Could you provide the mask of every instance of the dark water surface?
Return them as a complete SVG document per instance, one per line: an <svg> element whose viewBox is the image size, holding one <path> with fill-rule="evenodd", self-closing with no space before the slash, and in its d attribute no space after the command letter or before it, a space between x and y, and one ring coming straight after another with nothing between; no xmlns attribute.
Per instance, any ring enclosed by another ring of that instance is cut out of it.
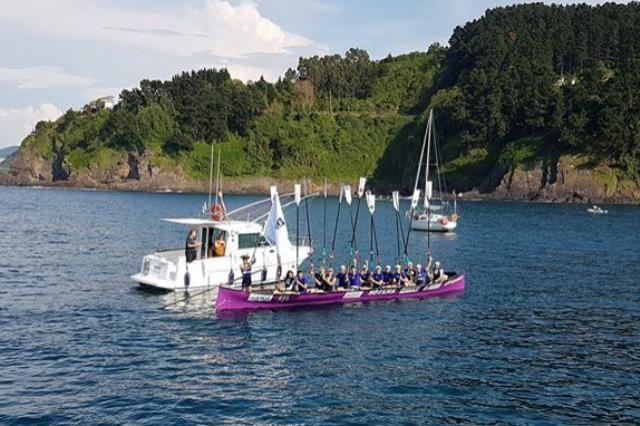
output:
<svg viewBox="0 0 640 426"><path fill-rule="evenodd" d="M197 215L205 197L195 195L122 193L0 187L0 424L151 424L289 423L356 424L404 423L544 424L640 422L640 207L609 206L609 216L589 217L585 206L478 202L462 204L462 220L458 234L432 236L433 252L449 267L466 271L467 291L458 297L418 301L388 302L287 312L260 312L227 319L217 318L208 299L197 297L161 311L162 305L180 300L184 295L156 295L139 292L127 276L137 271L142 256L156 249L182 246L185 230L158 220L162 217ZM396 257L395 227L390 204L380 204L376 213L381 248L386 259ZM322 242L322 203L314 202L311 213L316 241ZM425 250L426 234L413 234L411 248L414 258ZM360 245L368 247L368 221L363 214ZM256 197L228 197L228 204L240 205Z"/></svg>

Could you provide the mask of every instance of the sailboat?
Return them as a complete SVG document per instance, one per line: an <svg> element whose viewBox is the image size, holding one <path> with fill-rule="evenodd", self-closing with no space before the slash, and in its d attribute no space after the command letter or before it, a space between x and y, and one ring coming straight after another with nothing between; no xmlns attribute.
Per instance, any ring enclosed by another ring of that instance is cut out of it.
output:
<svg viewBox="0 0 640 426"><path fill-rule="evenodd" d="M453 211L448 201L443 200L442 194L446 191L446 185L440 171L440 166L434 126L433 109L430 112L421 150L411 203L411 207L407 214L411 221L411 229L430 232L453 232L457 228L458 220L456 196L454 191ZM435 159L436 174L437 192L438 196L434 203L433 196L433 182L430 178L430 173L432 145ZM422 163L426 152L426 162L424 176L424 191L423 204L419 208L420 195L419 182L421 175Z"/></svg>

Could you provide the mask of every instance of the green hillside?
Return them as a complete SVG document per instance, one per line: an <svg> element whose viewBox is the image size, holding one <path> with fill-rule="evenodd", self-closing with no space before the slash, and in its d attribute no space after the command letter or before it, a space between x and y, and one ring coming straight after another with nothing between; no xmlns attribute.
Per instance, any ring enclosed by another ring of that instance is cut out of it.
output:
<svg viewBox="0 0 640 426"><path fill-rule="evenodd" d="M486 177L542 162L555 165L564 154L580 155L586 168L606 164L619 179L638 180L640 169L640 4L617 5L609 3L602 6L551 6L532 4L492 9L482 18L455 29L447 49L434 44L428 50L373 61L363 49L351 49L345 54L300 59L297 68L288 70L275 84L261 80L245 84L232 78L227 71L210 69L183 73L167 81L143 80L138 88L123 91L114 110L94 106L68 112L54 123L40 123L20 148L52 162L54 180L72 179L90 170L122 167L123 157L130 166L129 178L136 178L138 158L145 157L149 168L178 172L195 179L207 177L210 143L216 143L222 151L225 176L267 176L280 178L327 177L335 182L367 175L380 186L408 185L415 166L427 107L435 107L437 130L450 186L460 191L484 185L488 191L497 182Z"/></svg>

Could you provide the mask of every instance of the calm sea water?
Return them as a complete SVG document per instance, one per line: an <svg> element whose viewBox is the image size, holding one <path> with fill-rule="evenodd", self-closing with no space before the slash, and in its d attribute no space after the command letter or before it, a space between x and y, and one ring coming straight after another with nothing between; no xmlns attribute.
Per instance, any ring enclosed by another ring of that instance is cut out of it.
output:
<svg viewBox="0 0 640 426"><path fill-rule="evenodd" d="M156 249L182 246L185 229L158 220L163 217L197 215L205 198L198 195L122 193L0 187L0 424L169 424L272 423L363 424L398 423L547 424L640 422L640 207L608 206L609 216L589 217L585 206L478 202L461 204L462 221L457 235L432 235L432 251L447 267L466 271L467 290L458 297L418 301L387 302L286 312L258 312L231 318L216 318L211 300L198 296L181 303L184 294L156 295L140 292L127 276L137 271L142 256ZM395 225L390 204L379 204L376 223L382 256L392 262L396 255ZM322 202L311 204L314 238L322 242ZM413 234L410 251L416 261L426 249L426 234ZM369 247L369 220L362 214L359 246ZM240 205L256 197L228 197L228 205ZM336 207L333 199L329 206L329 241ZM343 215L343 232L347 233L348 216ZM342 251L349 236L343 236L339 247Z"/></svg>

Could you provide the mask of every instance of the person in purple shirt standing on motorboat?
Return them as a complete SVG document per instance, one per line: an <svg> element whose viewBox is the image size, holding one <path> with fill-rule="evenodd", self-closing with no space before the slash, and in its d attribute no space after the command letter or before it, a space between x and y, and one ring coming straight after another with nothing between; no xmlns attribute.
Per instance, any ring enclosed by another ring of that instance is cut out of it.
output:
<svg viewBox="0 0 640 426"><path fill-rule="evenodd" d="M356 267L352 266L347 276L348 282L349 282L349 286L352 287L360 288L361 284L361 276Z"/></svg>

